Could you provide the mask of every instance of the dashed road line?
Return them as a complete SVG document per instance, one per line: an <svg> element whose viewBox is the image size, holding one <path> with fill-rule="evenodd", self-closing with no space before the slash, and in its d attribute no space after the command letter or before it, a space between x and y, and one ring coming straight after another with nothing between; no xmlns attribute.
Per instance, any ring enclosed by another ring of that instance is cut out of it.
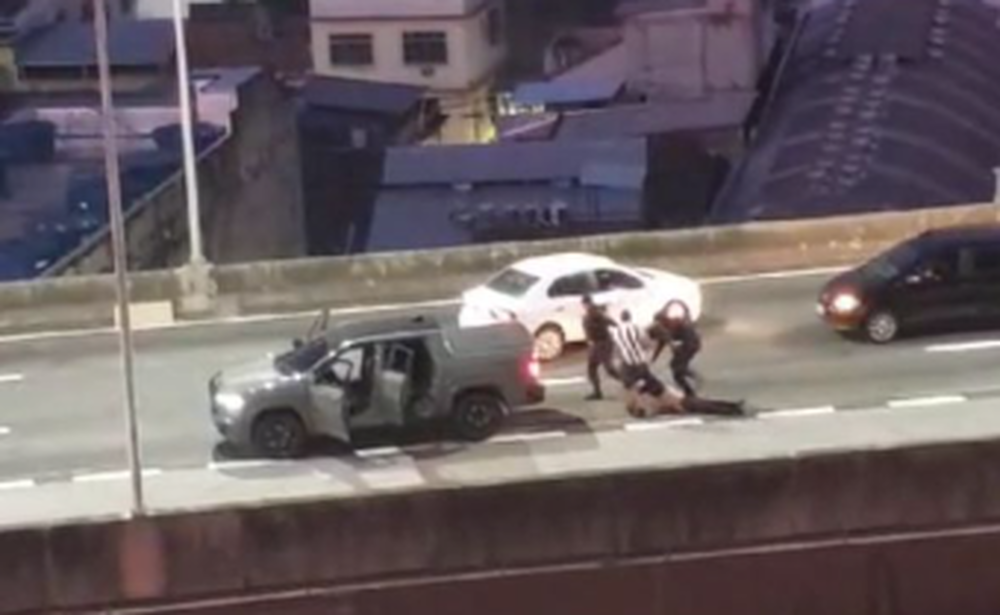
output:
<svg viewBox="0 0 1000 615"><path fill-rule="evenodd" d="M251 469L276 466L282 463L280 460L265 460L255 459L253 460L239 460L212 462L208 463L205 467L209 470L214 471L238 470Z"/></svg>
<svg viewBox="0 0 1000 615"><path fill-rule="evenodd" d="M0 374L0 384L10 384L22 382L25 378L23 374L17 374L14 373L10 374Z"/></svg>
<svg viewBox="0 0 1000 615"><path fill-rule="evenodd" d="M399 447L395 446L384 446L375 448L359 449L354 451L354 454L359 457L368 458L383 457L403 455L407 453Z"/></svg>
<svg viewBox="0 0 1000 615"><path fill-rule="evenodd" d="M20 480L16 480L0 482L0 491L7 491L37 487L36 481L32 479L22 479Z"/></svg>
<svg viewBox="0 0 1000 615"><path fill-rule="evenodd" d="M996 349L1000 349L1000 340L980 340L978 341L964 342L941 344L931 345L924 348L925 352L932 353L952 353Z"/></svg>
<svg viewBox="0 0 1000 615"><path fill-rule="evenodd" d="M705 419L696 417L664 420L651 420L625 423L622 428L626 431L644 431L700 425L705 424Z"/></svg>
<svg viewBox="0 0 1000 615"><path fill-rule="evenodd" d="M838 410L833 406L817 406L819 407L801 408L763 412L757 415L758 418L765 419L775 419L795 417L816 416L832 414Z"/></svg>
<svg viewBox="0 0 1000 615"><path fill-rule="evenodd" d="M939 396L931 396L915 398L891 400L886 404L891 408L899 408L920 407L945 405L968 402L966 397L962 395L941 395Z"/></svg>
<svg viewBox="0 0 1000 615"><path fill-rule="evenodd" d="M129 471L125 470L123 471L116 471L96 473L74 475L71 480L76 483L106 482L111 481L128 479L131 476ZM141 473L143 478L148 478L161 475L163 474L163 470L155 468L143 469Z"/></svg>
<svg viewBox="0 0 1000 615"><path fill-rule="evenodd" d="M0 426L0 437L5 436L7 436L12 433L12 432L11 428L4 426Z"/></svg>
<svg viewBox="0 0 1000 615"><path fill-rule="evenodd" d="M488 441L493 444L521 443L538 441L551 440L566 437L568 434L564 431L546 431L548 432L521 433L496 436Z"/></svg>
<svg viewBox="0 0 1000 615"><path fill-rule="evenodd" d="M549 387L571 386L575 385L584 384L588 381L585 377L567 377L563 378L543 378L541 381L542 384Z"/></svg>

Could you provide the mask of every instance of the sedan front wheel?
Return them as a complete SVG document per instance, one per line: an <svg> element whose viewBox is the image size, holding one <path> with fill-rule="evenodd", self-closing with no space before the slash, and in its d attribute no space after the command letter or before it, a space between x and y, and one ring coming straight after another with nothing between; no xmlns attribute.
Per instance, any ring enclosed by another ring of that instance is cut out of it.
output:
<svg viewBox="0 0 1000 615"><path fill-rule="evenodd" d="M885 344L891 341L897 337L899 330L899 324L897 319L893 313L887 310L879 310L874 312L866 319L864 327L867 339L873 343L880 344Z"/></svg>

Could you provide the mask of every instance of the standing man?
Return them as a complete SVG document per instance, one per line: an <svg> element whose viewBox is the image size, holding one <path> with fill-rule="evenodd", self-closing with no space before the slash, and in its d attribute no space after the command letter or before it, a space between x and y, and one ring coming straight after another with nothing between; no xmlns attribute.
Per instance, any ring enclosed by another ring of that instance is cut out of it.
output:
<svg viewBox="0 0 1000 615"><path fill-rule="evenodd" d="M587 375L593 390L586 400L601 400L603 396L598 370L602 365L610 377L616 380L620 379L618 372L613 362L614 352L614 346L611 336L611 329L618 325L609 317L603 307L597 305L589 294L583 297L585 312L583 319L583 326L588 345L588 354Z"/></svg>
<svg viewBox="0 0 1000 615"><path fill-rule="evenodd" d="M691 368L691 363L701 348L701 339L690 317L686 306L676 301L670 301L656 317L651 335L658 342L653 357L654 363L668 342L671 346L673 353L670 366L674 381L687 397L694 397L696 392L692 382L699 379L697 375Z"/></svg>

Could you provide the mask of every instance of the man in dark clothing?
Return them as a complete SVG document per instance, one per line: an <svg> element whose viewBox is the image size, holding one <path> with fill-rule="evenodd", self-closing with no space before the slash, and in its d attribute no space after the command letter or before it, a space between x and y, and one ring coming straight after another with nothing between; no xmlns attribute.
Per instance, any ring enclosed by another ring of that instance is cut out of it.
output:
<svg viewBox="0 0 1000 615"><path fill-rule="evenodd" d="M605 309L597 305L589 295L585 295L583 299L585 310L583 321L583 326L588 345L588 355L587 374L593 390L587 400L598 400L603 398L598 369L603 366L608 375L617 380L621 379L613 362L615 349L610 330L617 325L607 314Z"/></svg>
<svg viewBox="0 0 1000 615"><path fill-rule="evenodd" d="M691 363L701 348L701 338L690 318L686 307L678 302L672 301L656 316L649 335L658 342L653 355L654 363L668 343L672 347L673 355L670 363L670 367L674 381L687 397L693 397L697 394L691 380L698 381L698 376L691 368Z"/></svg>

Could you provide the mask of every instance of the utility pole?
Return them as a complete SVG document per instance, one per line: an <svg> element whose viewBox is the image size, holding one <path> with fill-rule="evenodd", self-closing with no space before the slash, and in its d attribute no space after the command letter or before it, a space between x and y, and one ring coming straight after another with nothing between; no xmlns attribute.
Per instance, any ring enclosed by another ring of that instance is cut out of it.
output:
<svg viewBox="0 0 1000 615"><path fill-rule="evenodd" d="M185 175L189 236L189 265L196 268L204 265L206 261L203 250L201 227L196 155L194 143L193 120L194 115L192 109L190 76L184 23L185 22L184 0L173 0L173 22L175 34L178 81Z"/></svg>
<svg viewBox="0 0 1000 615"><path fill-rule="evenodd" d="M118 311L118 325L123 373L123 380L129 463L133 501L132 516L141 516L145 512L135 395L134 368L134 356L129 301L127 250L122 203L116 125L113 106L110 67L108 52L108 22L105 0L95 0L95 43L99 72L106 175L108 191Z"/></svg>

